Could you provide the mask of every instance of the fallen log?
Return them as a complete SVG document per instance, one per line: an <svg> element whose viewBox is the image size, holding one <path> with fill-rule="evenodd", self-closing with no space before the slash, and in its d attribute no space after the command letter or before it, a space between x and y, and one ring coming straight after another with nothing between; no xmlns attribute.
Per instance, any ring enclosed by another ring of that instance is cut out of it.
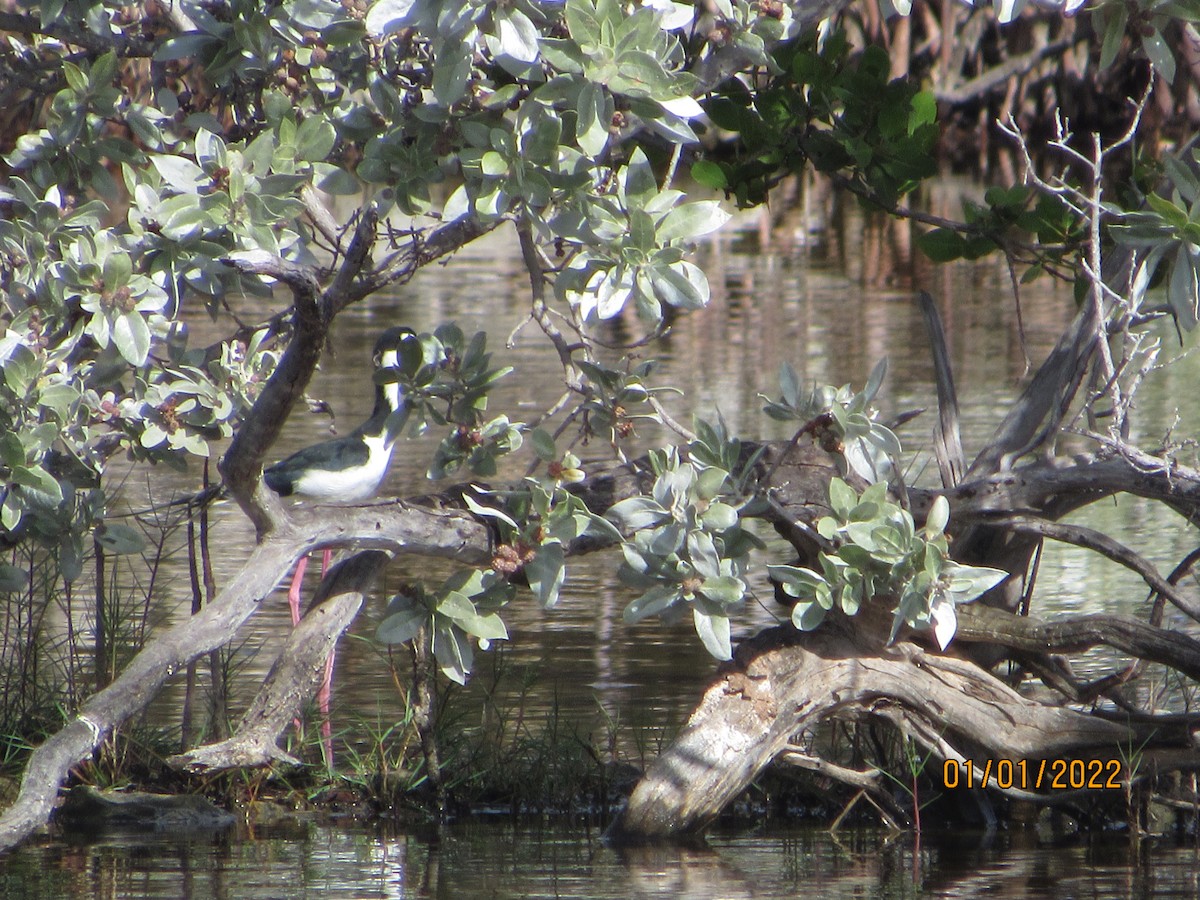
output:
<svg viewBox="0 0 1200 900"><path fill-rule="evenodd" d="M650 767L606 835L615 844L641 843L694 838L781 753L787 752L796 735L830 718L854 721L875 717L893 723L943 759L1011 760L1101 756L1116 757L1130 744L1164 752L1173 766L1200 768L1200 758L1179 725L1165 731L1147 723L1123 724L1060 706L1045 705L1020 694L969 660L932 654L909 642L886 647L862 639L843 625L802 634L789 625L767 630L746 642L708 690L678 737Z"/></svg>

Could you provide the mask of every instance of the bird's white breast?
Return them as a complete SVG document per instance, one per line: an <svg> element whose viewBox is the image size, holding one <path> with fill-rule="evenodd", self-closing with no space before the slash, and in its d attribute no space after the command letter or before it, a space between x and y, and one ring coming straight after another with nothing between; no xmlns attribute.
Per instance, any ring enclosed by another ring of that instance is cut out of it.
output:
<svg viewBox="0 0 1200 900"><path fill-rule="evenodd" d="M375 493L387 470L392 452L393 445L387 441L383 435L362 437L369 450L365 465L343 470L315 470L304 474L295 482L295 492L309 497L330 502L354 502L369 498Z"/></svg>

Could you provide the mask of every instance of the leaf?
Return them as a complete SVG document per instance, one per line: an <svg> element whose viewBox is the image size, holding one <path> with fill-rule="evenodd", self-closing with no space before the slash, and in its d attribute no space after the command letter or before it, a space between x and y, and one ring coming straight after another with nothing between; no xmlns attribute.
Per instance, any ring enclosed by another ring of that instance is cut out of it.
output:
<svg viewBox="0 0 1200 900"><path fill-rule="evenodd" d="M887 371L888 365L887 357L883 357L879 361L873 368L869 376L867 384L863 392L864 399L869 402L873 400L877 395Z"/></svg>
<svg viewBox="0 0 1200 900"><path fill-rule="evenodd" d="M955 602L962 603L971 602L998 585L1008 577L1009 573L1003 570L989 567L967 566L947 560L942 567L941 578L947 586L947 591Z"/></svg>
<svg viewBox="0 0 1200 900"><path fill-rule="evenodd" d="M593 158L598 157L602 154L610 138L610 126L615 107L614 102L602 86L589 81L582 84L578 95L576 125L576 142L583 151Z"/></svg>
<svg viewBox="0 0 1200 900"><path fill-rule="evenodd" d="M539 57L539 35L536 27L524 13L517 8L500 6L496 15L496 22L501 50L505 54L523 63L534 63Z"/></svg>
<svg viewBox="0 0 1200 900"><path fill-rule="evenodd" d="M568 0L564 5L564 13L570 35L580 45L590 44L595 45L601 42L601 28L594 5L588 0Z"/></svg>
<svg viewBox="0 0 1200 900"><path fill-rule="evenodd" d="M697 572L705 579L720 577L720 556L717 551L712 537L704 532L693 531L688 533L686 543L690 559Z"/></svg>
<svg viewBox="0 0 1200 900"><path fill-rule="evenodd" d="M1168 301L1179 325L1186 331L1190 331L1197 324L1198 314L1197 305L1200 300L1200 283L1187 246L1182 244L1176 255L1171 274L1168 292Z"/></svg>
<svg viewBox="0 0 1200 900"><path fill-rule="evenodd" d="M310 115L300 122L295 135L296 159L309 162L322 162L328 157L336 142L336 132L332 124L317 115Z"/></svg>
<svg viewBox="0 0 1200 900"><path fill-rule="evenodd" d="M658 225L655 236L664 244L674 240L690 240L714 232L729 220L730 214L723 210L718 201L696 201L682 204L669 212Z"/></svg>
<svg viewBox="0 0 1200 900"><path fill-rule="evenodd" d="M709 289L702 271L689 263L680 261L670 266L654 266L647 271L653 293L660 302L672 307L684 309L697 309L705 306L709 298Z"/></svg>
<svg viewBox="0 0 1200 900"><path fill-rule="evenodd" d="M628 605L624 611L623 618L627 624L633 624L644 618L661 613L667 609L681 597L678 585L672 584L652 587L647 591Z"/></svg>
<svg viewBox="0 0 1200 900"><path fill-rule="evenodd" d="M524 571L531 588L543 609L549 609L557 603L560 591L565 579L565 557L563 545L556 542L541 545L537 550L534 559L524 565Z"/></svg>
<svg viewBox="0 0 1200 900"><path fill-rule="evenodd" d="M29 576L25 570L7 563L0 563L0 593L11 593L24 590L28 582Z"/></svg>
<svg viewBox="0 0 1200 900"><path fill-rule="evenodd" d="M703 525L708 529L715 531L724 531L736 525L739 520L737 509L727 504L718 502L711 504L702 516Z"/></svg>
<svg viewBox="0 0 1200 900"><path fill-rule="evenodd" d="M949 518L949 504L945 496L939 495L935 499L927 516L925 530L927 537L931 538L943 533Z"/></svg>
<svg viewBox="0 0 1200 900"><path fill-rule="evenodd" d="M433 650L442 673L460 685L464 685L473 663L473 650L466 635L452 626L443 627L439 623L434 629Z"/></svg>
<svg viewBox="0 0 1200 900"><path fill-rule="evenodd" d="M851 513L859 503L859 497L856 491L840 478L835 477L830 480L829 487L829 493L831 508L837 518L841 521L847 521L850 517Z"/></svg>
<svg viewBox="0 0 1200 900"><path fill-rule="evenodd" d="M545 462L557 461L558 457L554 439L548 432L541 428L536 428L530 433L531 442L538 457Z"/></svg>
<svg viewBox="0 0 1200 900"><path fill-rule="evenodd" d="M960 258L965 253L966 247L964 239L956 231L946 228L935 228L918 236L917 243L921 250L934 262L947 262Z"/></svg>
<svg viewBox="0 0 1200 900"><path fill-rule="evenodd" d="M411 605L393 613L382 621L376 631L376 640L382 643L394 644L411 642L430 622L433 614L422 604L412 598L408 598ZM405 595L399 594L396 599L400 599Z"/></svg>
<svg viewBox="0 0 1200 900"><path fill-rule="evenodd" d="M827 610L816 602L800 602L793 607L791 618L794 627L803 631L811 631L817 628L824 620Z"/></svg>
<svg viewBox="0 0 1200 900"><path fill-rule="evenodd" d="M1128 20L1128 8L1123 4L1110 4L1105 7L1105 22L1103 40L1099 63L1100 70L1106 70L1115 60L1125 37Z"/></svg>
<svg viewBox="0 0 1200 900"><path fill-rule="evenodd" d="M714 190L725 190L728 186L728 178L723 168L718 163L708 160L699 160L691 166L691 176L697 183Z"/></svg>
<svg viewBox="0 0 1200 900"><path fill-rule="evenodd" d="M12 482L38 495L37 500L44 500L56 506L63 501L62 487L56 479L40 466L17 466L12 471L10 477Z"/></svg>
<svg viewBox="0 0 1200 900"><path fill-rule="evenodd" d="M671 516L658 502L651 498L642 496L633 496L615 504L605 513L606 517L627 531L635 531L658 524Z"/></svg>
<svg viewBox="0 0 1200 900"><path fill-rule="evenodd" d="M1173 83L1176 70L1176 62L1172 51L1157 26L1152 26L1149 34L1142 34L1142 47L1154 67L1167 83Z"/></svg>
<svg viewBox="0 0 1200 900"><path fill-rule="evenodd" d="M514 529L519 530L520 527L514 519L506 513L499 509L481 504L468 494L463 492L462 498L470 511L479 516L495 518L509 525Z"/></svg>
<svg viewBox="0 0 1200 900"><path fill-rule="evenodd" d="M746 587L745 582L734 576L719 576L714 578L706 578L700 590L704 596L717 603L726 606L739 602L744 598Z"/></svg>
<svg viewBox="0 0 1200 900"><path fill-rule="evenodd" d="M377 0L368 11L364 20L364 24L369 34L378 37L382 37L415 22L414 7L418 7L416 0Z"/></svg>
<svg viewBox="0 0 1200 900"><path fill-rule="evenodd" d="M434 96L441 107L450 107L463 98L472 67L473 51L470 45L464 42L444 44L435 61L432 86Z"/></svg>
<svg viewBox="0 0 1200 900"><path fill-rule="evenodd" d="M786 594L795 597L814 597L818 586L826 583L823 577L812 570L785 565L768 565L767 569L769 577L780 584Z"/></svg>
<svg viewBox="0 0 1200 900"><path fill-rule="evenodd" d="M693 616L696 631L707 651L715 658L724 661L732 658L730 634L730 623L728 618L721 615L705 613L698 609L693 609Z"/></svg>
<svg viewBox="0 0 1200 900"><path fill-rule="evenodd" d="M112 522L103 522L95 528L94 536L97 542L105 551L114 555L131 555L139 553L145 548L145 541L143 535L128 526Z"/></svg>
<svg viewBox="0 0 1200 900"><path fill-rule="evenodd" d="M168 155L156 155L151 158L151 162L165 182L178 193L197 194L200 186L208 180L202 169L194 163L180 156Z"/></svg>
<svg viewBox="0 0 1200 900"><path fill-rule="evenodd" d="M1007 24L1011 22L1021 14L1027 0L993 0L993 5L996 10L998 19L1001 24Z"/></svg>
<svg viewBox="0 0 1200 900"><path fill-rule="evenodd" d="M139 366L144 364L149 354L151 339L151 335L145 319L138 312L122 313L116 317L112 327L112 339L121 355L130 365Z"/></svg>
<svg viewBox="0 0 1200 900"><path fill-rule="evenodd" d="M952 640L956 632L957 626L957 617L954 603L950 600L939 595L934 598L930 612L933 634L940 648L944 651Z"/></svg>

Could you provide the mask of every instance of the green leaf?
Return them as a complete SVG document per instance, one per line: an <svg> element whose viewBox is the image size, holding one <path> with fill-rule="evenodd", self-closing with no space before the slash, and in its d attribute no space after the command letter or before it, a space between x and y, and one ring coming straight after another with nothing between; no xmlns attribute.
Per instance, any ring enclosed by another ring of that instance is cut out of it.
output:
<svg viewBox="0 0 1200 900"><path fill-rule="evenodd" d="M336 132L333 126L323 118L316 115L310 115L300 122L295 135L296 157L300 161L315 162L323 161L328 157L336 142Z"/></svg>
<svg viewBox="0 0 1200 900"><path fill-rule="evenodd" d="M106 552L115 555L130 555L140 553L145 547L145 541L143 535L128 526L112 522L103 522L96 527L94 534L97 542Z"/></svg>
<svg viewBox="0 0 1200 900"><path fill-rule="evenodd" d="M935 124L937 119L937 101L932 91L924 90L915 94L910 100L911 110L908 119L908 134L912 135L917 129L925 125Z"/></svg>
<svg viewBox="0 0 1200 900"><path fill-rule="evenodd" d="M669 212L658 225L656 232L657 239L665 244L673 240L691 240L715 231L729 220L730 214L724 211L717 201L696 201L682 204Z"/></svg>
<svg viewBox="0 0 1200 900"><path fill-rule="evenodd" d="M644 618L661 613L667 609L680 599L681 593L677 584L654 586L628 605L624 611L623 618L627 624L633 624Z"/></svg>
<svg viewBox="0 0 1200 900"><path fill-rule="evenodd" d="M826 583L823 577L812 570L785 565L768 565L767 569L769 577L780 584L786 594L795 597L814 597L818 586Z"/></svg>
<svg viewBox="0 0 1200 900"><path fill-rule="evenodd" d="M949 518L949 504L945 496L939 495L934 501L927 516L925 530L927 536L931 538L943 533Z"/></svg>
<svg viewBox="0 0 1200 900"><path fill-rule="evenodd" d="M641 496L633 496L614 504L606 513L606 517L627 531L635 531L658 524L671 517L665 508L652 498Z"/></svg>
<svg viewBox="0 0 1200 900"><path fill-rule="evenodd" d="M830 480L829 487L829 493L831 508L838 520L843 521L849 520L852 512L858 504L859 497L856 491L840 478L835 477Z"/></svg>
<svg viewBox="0 0 1200 900"><path fill-rule="evenodd" d="M1176 229L1182 229L1188 224L1189 220L1187 212L1168 200L1152 192L1146 198L1148 205L1172 226Z"/></svg>
<svg viewBox="0 0 1200 900"><path fill-rule="evenodd" d="M807 631L815 630L824 620L827 610L816 602L802 602L796 604L792 609L791 619L793 624L798 630Z"/></svg>
<svg viewBox="0 0 1200 900"><path fill-rule="evenodd" d="M450 107L463 98L472 67L473 49L468 43L462 42L456 44L450 43L443 45L435 61L432 85L435 100L443 107Z"/></svg>
<svg viewBox="0 0 1200 900"><path fill-rule="evenodd" d="M732 658L729 618L721 615L706 613L694 608L693 613L694 622L696 631L707 651L715 658L724 661Z"/></svg>
<svg viewBox="0 0 1200 900"><path fill-rule="evenodd" d="M506 513L499 509L494 507L486 506L478 502L468 494L464 493L461 497L471 512L479 516L495 518L507 524L517 531L520 527L514 519Z"/></svg>
<svg viewBox="0 0 1200 900"><path fill-rule="evenodd" d="M18 466L13 469L10 477L13 483L37 493L54 505L61 503L63 499L61 484L41 466Z"/></svg>
<svg viewBox="0 0 1200 900"><path fill-rule="evenodd" d="M1142 47L1154 67L1167 83L1171 83L1175 80L1176 65L1175 58L1160 29L1156 26L1151 26L1150 34L1142 34Z"/></svg>
<svg viewBox="0 0 1200 900"><path fill-rule="evenodd" d="M556 543L548 543L539 547L534 558L524 566L524 572L535 595L544 609L549 609L557 603L560 591L565 579L565 557L563 545Z"/></svg>
<svg viewBox="0 0 1200 900"><path fill-rule="evenodd" d="M112 324L112 339L121 355L132 366L142 366L150 353L151 335L145 319L137 312L119 314Z"/></svg>
<svg viewBox="0 0 1200 900"><path fill-rule="evenodd" d="M554 439L548 432L540 428L536 428L529 434L535 452L540 459L546 462L558 461L558 455Z"/></svg>
<svg viewBox="0 0 1200 900"><path fill-rule="evenodd" d="M1102 46L1099 62L1099 69L1106 70L1115 60L1125 37L1129 11L1125 4L1116 3L1104 5L1104 30Z"/></svg>
<svg viewBox="0 0 1200 900"><path fill-rule="evenodd" d="M966 248L966 242L958 232L947 228L936 228L918 236L917 243L921 250L934 262L948 262L959 258L964 255Z"/></svg>
<svg viewBox="0 0 1200 900"><path fill-rule="evenodd" d="M710 296L707 280L702 271L691 263L681 261L668 266L657 265L650 268L647 273L654 294L659 301L673 307L683 309L699 309L706 305Z"/></svg>
<svg viewBox="0 0 1200 900"><path fill-rule="evenodd" d="M0 437L0 462L6 467L11 469L25 464L26 458L24 447L16 433L11 431L5 431Z"/></svg>
<svg viewBox="0 0 1200 900"><path fill-rule="evenodd" d="M714 531L724 531L736 525L739 519L737 510L727 503L712 503L704 513L702 519L705 527Z"/></svg>
<svg viewBox="0 0 1200 900"><path fill-rule="evenodd" d="M207 183L208 178L200 167L191 161L179 156L169 155L156 155L151 158L151 162L165 182L177 192L188 194L198 194L200 185Z"/></svg>
<svg viewBox="0 0 1200 900"><path fill-rule="evenodd" d="M728 178L720 164L709 160L698 160L691 168L691 176L697 183L714 190L724 190L728 188Z"/></svg>
<svg viewBox="0 0 1200 900"><path fill-rule="evenodd" d="M502 53L524 63L533 63L539 58L539 34L537 29L529 18L517 8L500 6L497 10L495 21Z"/></svg>
<svg viewBox="0 0 1200 900"><path fill-rule="evenodd" d="M570 35L579 45L598 45L602 39L600 23L594 5L588 0L568 0L564 5L564 13Z"/></svg>
<svg viewBox="0 0 1200 900"><path fill-rule="evenodd" d="M1197 323L1200 298L1200 275L1197 271L1188 247L1184 244L1177 252L1171 273L1168 292L1168 301L1177 321L1184 330L1191 330Z"/></svg>
<svg viewBox="0 0 1200 900"><path fill-rule="evenodd" d="M0 563L0 593L11 593L24 590L28 582L29 576L25 570L7 563Z"/></svg>
<svg viewBox="0 0 1200 900"><path fill-rule="evenodd" d="M706 578L700 590L704 596L724 606L740 602L744 598L746 587L745 582L734 576L720 576L713 578Z"/></svg>
<svg viewBox="0 0 1200 900"><path fill-rule="evenodd" d="M467 636L454 626L444 627L435 621L433 644L433 651L443 674L460 685L464 685L473 665L473 649Z"/></svg>
<svg viewBox="0 0 1200 900"><path fill-rule="evenodd" d="M406 643L416 637L422 627L428 625L432 614L422 605L408 598L411 604L388 616L380 623L376 630L376 639L381 643L394 645Z"/></svg>

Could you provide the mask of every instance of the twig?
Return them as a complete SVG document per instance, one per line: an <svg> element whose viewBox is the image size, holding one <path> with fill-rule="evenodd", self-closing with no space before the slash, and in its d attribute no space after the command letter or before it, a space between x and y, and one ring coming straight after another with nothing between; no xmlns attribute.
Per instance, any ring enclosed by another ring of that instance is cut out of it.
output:
<svg viewBox="0 0 1200 900"><path fill-rule="evenodd" d="M959 410L951 363L942 322L932 296L924 290L918 293L918 301L925 323L934 365L939 414L935 431L935 450L943 487L953 487L960 482L966 469L965 456L961 441L959 421Z"/></svg>
<svg viewBox="0 0 1200 900"><path fill-rule="evenodd" d="M1173 584L1163 577L1152 563L1136 552L1098 530L1078 525L1070 525L1053 522L1031 516L1006 516L988 520L989 524L1005 527L1024 533L1039 535L1094 551L1130 569L1140 575L1151 588L1193 619L1200 621L1200 604L1180 593Z"/></svg>

